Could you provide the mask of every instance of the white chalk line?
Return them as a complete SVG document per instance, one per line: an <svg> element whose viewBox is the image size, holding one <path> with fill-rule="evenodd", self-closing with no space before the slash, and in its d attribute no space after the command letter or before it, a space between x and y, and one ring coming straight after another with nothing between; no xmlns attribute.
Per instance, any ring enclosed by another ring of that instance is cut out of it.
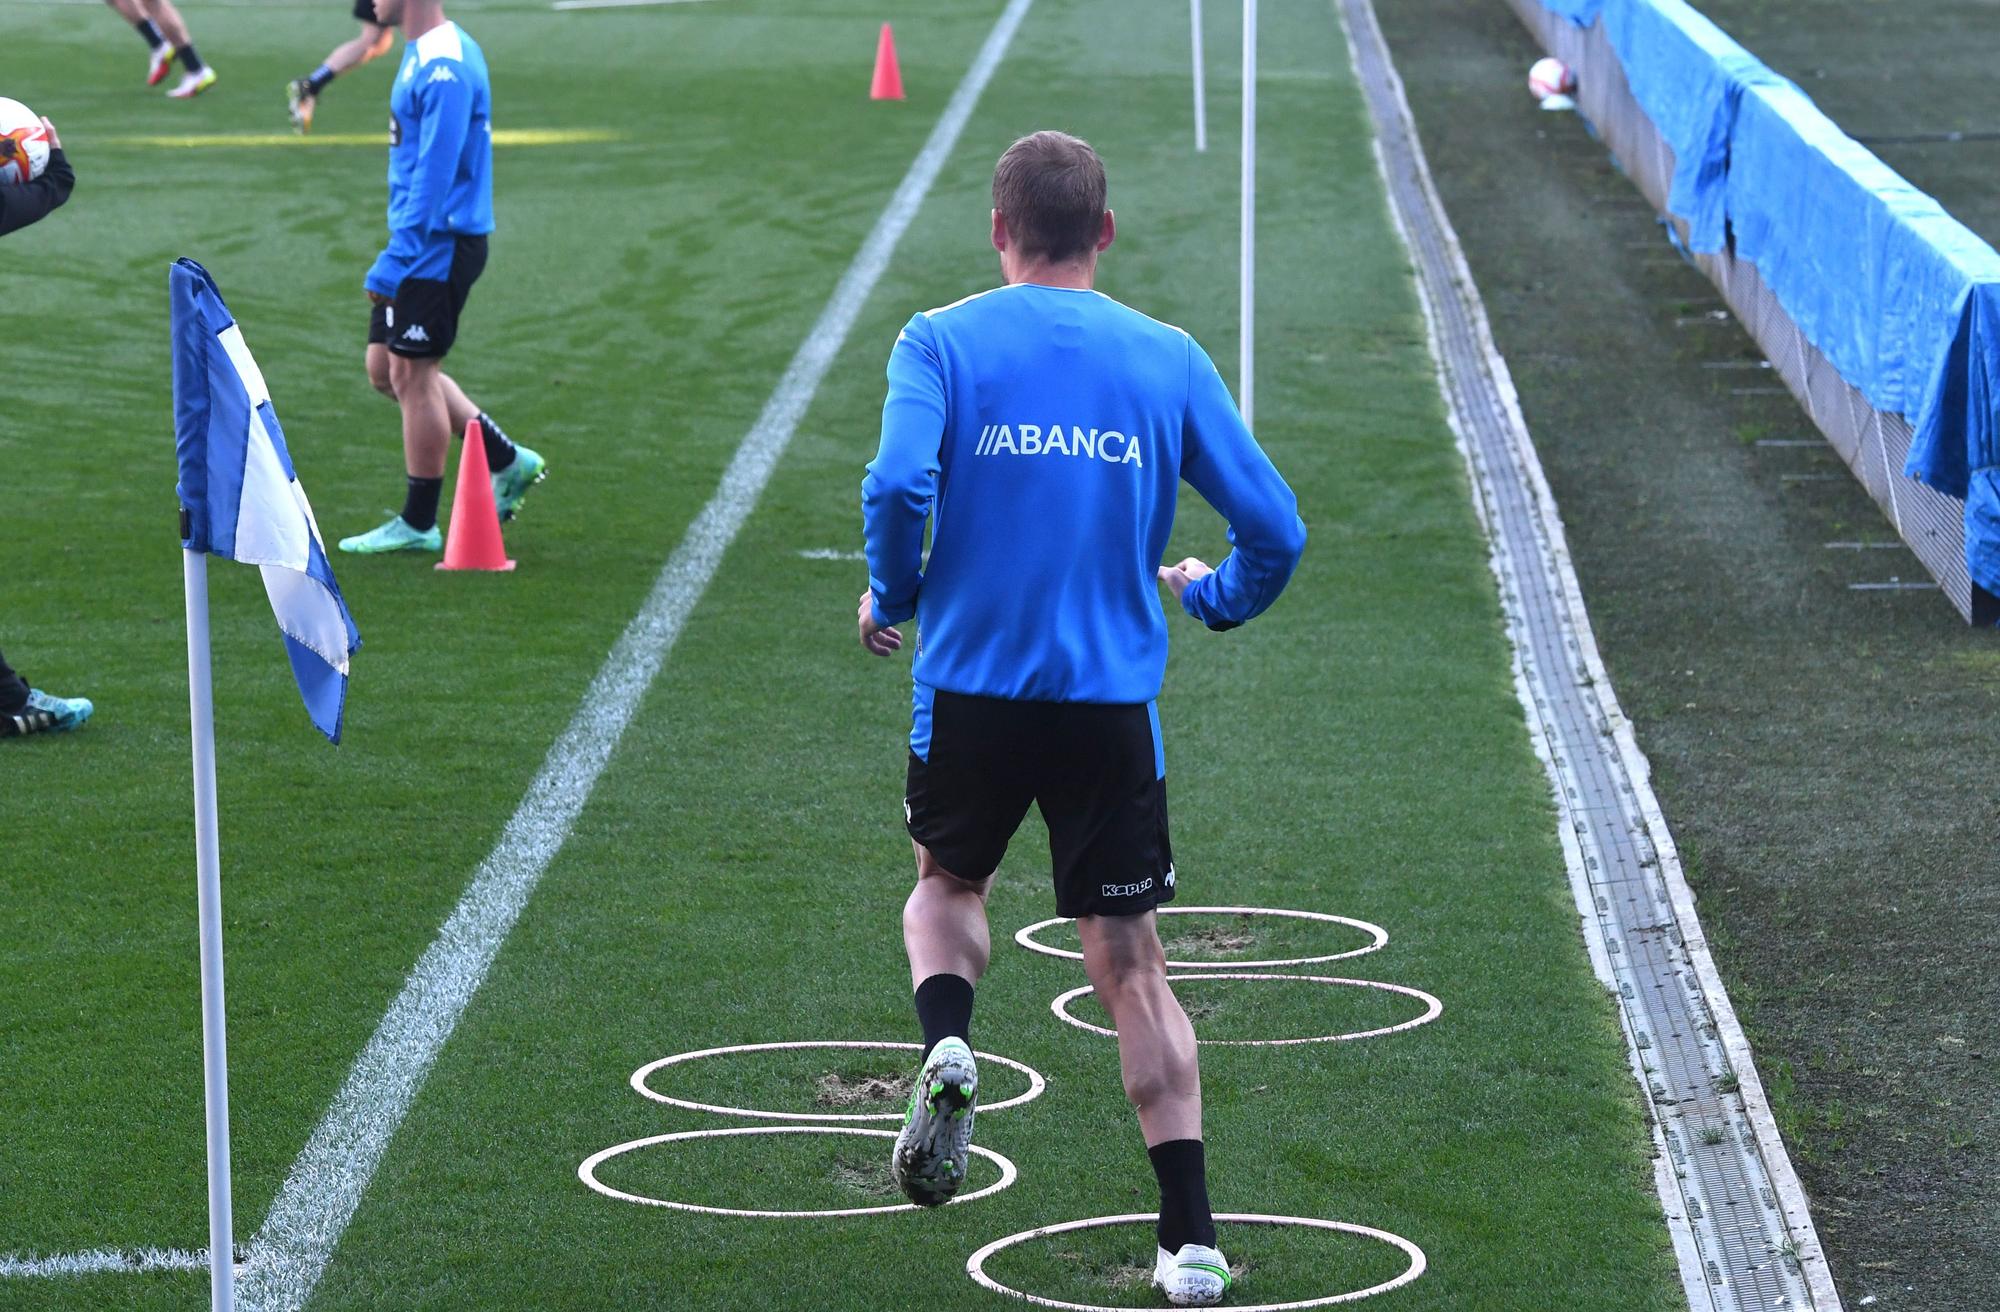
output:
<svg viewBox="0 0 2000 1312"><path fill-rule="evenodd" d="M105 1274L137 1274L167 1272L208 1272L210 1251L147 1247L134 1250L98 1249L39 1257L32 1255L0 1255L0 1278L61 1278Z"/></svg>
<svg viewBox="0 0 2000 1312"><path fill-rule="evenodd" d="M650 1077L659 1070L712 1057L778 1051L830 1049L852 1049L923 1051L922 1044L904 1042L837 1040L833 1041L785 1041L721 1046L664 1057L638 1068L627 1081L634 1090L649 1100L693 1111L758 1119L829 1123L880 1121L902 1122L904 1112L837 1114L776 1111L703 1103L662 1094L649 1086ZM1027 1090L1013 1098L989 1104L981 1102L976 1111L981 1116L1023 1105L1039 1097L1046 1089L1045 1077L1023 1062L985 1052L975 1052L976 1060L1001 1066L1027 1077Z"/></svg>
<svg viewBox="0 0 2000 1312"><path fill-rule="evenodd" d="M896 1139L899 1132L847 1126L809 1126L790 1125L741 1127L688 1131L651 1136L604 1149L588 1157L578 1168L579 1179L594 1191L620 1201L675 1210L736 1217L790 1220L866 1216L925 1209L913 1203L815 1210L773 1210L717 1207L630 1193L605 1184L596 1177L596 1170L603 1162L628 1153L666 1143L708 1138L792 1134L844 1135ZM950 1199L947 1205L958 1205L982 1199L1012 1186L1018 1178L1018 1169L1010 1159L986 1147L968 1144L970 1153L996 1164L1001 1176L991 1185Z"/></svg>
<svg viewBox="0 0 2000 1312"><path fill-rule="evenodd" d="M1378 981L1311 975L1247 972L1242 973L1209 971L1197 974L1170 974L1165 977L1169 983L1197 981L1301 982L1340 987L1355 987L1398 994L1423 1002L1425 1009L1418 1017L1392 1025L1360 1031L1295 1038L1256 1040L1223 1040L1197 1039L1198 1046L1280 1047L1375 1038L1411 1030L1436 1020L1444 1012L1441 1000L1418 988ZM1066 991L1051 1002L1051 1011L1066 1023L1092 1033L1115 1038L1118 1031L1081 1020L1068 1012L1068 1004L1095 992L1094 986L1086 985Z"/></svg>
<svg viewBox="0 0 2000 1312"><path fill-rule="evenodd" d="M1339 924L1358 929L1370 935L1371 942L1366 946L1341 952L1298 958L1263 960L1165 961L1167 968L1174 970L1248 970L1318 964L1366 955L1386 946L1389 937L1386 930L1372 922L1320 912L1277 908L1230 906L1224 907L1162 906L1155 909L1159 915L1234 915L1246 917L1264 916L1300 919ZM1024 927L1013 935L1017 944L1039 954L1081 962L1085 959L1082 952L1045 945L1033 937L1043 930L1074 923L1073 918L1053 917Z"/></svg>
<svg viewBox="0 0 2000 1312"><path fill-rule="evenodd" d="M1417 1244L1392 1232L1353 1223L1314 1218L1265 1214L1219 1213L1212 1218L1218 1223L1300 1227L1347 1233L1369 1238L1397 1248L1409 1258L1409 1266L1397 1276L1368 1288L1292 1302L1233 1306L1233 1312L1283 1312L1353 1302L1386 1293L1417 1280L1427 1270L1428 1258ZM1090 1218L1046 1226L1002 1238L984 1246L967 1259L967 1274L977 1283L990 1290L1037 1305L1077 1312L1120 1312L1119 1308L1069 1302L1030 1293L1005 1286L984 1272L985 1262L998 1252L1021 1243L1058 1234L1121 1225L1150 1224L1158 1220L1155 1212Z"/></svg>
<svg viewBox="0 0 2000 1312"><path fill-rule="evenodd" d="M817 561L838 561L861 562L866 560L865 552L858 550L844 550L832 548L811 548L799 550L796 554L801 559Z"/></svg>
<svg viewBox="0 0 2000 1312"><path fill-rule="evenodd" d="M723 474L719 486L663 567L647 600L616 643L486 861L385 1014L282 1186L253 1243L238 1299L245 1312L298 1312L315 1288L400 1123L539 880L562 845L618 742L730 545L751 512L804 414L951 151L1033 1L1010 0L932 131Z"/></svg>

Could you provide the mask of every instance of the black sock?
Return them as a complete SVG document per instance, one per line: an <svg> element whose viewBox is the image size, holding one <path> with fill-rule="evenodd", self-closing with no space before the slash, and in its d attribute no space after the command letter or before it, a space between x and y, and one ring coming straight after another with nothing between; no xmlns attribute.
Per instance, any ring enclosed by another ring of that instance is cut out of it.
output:
<svg viewBox="0 0 2000 1312"><path fill-rule="evenodd" d="M408 476L407 481L406 500L400 517L412 528L422 532L436 526L437 512L444 478L423 478Z"/></svg>
<svg viewBox="0 0 2000 1312"><path fill-rule="evenodd" d="M165 37L151 19L143 19L134 23L134 27L152 50L157 50L167 44Z"/></svg>
<svg viewBox="0 0 2000 1312"><path fill-rule="evenodd" d="M0 655L0 714L12 714L25 707L30 685L7 664L4 655Z"/></svg>
<svg viewBox="0 0 2000 1312"><path fill-rule="evenodd" d="M926 1053L945 1037L956 1037L969 1040L969 1029L974 1003L974 985L963 977L952 974L939 974L928 977L919 984L915 992L915 1006L923 1033L923 1042Z"/></svg>
<svg viewBox="0 0 2000 1312"><path fill-rule="evenodd" d="M192 73L199 73L205 67L191 42L179 48L176 53L186 71Z"/></svg>
<svg viewBox="0 0 2000 1312"><path fill-rule="evenodd" d="M489 415L482 411L477 416L481 429L489 470L496 472L511 465L515 457L515 447L498 425Z"/></svg>
<svg viewBox="0 0 2000 1312"><path fill-rule="evenodd" d="M1157 1228L1158 1246L1173 1254L1189 1242L1213 1248L1217 1239L1205 1182L1205 1151L1202 1139L1184 1139L1164 1142L1147 1150L1161 1190L1160 1217Z"/></svg>
<svg viewBox="0 0 2000 1312"><path fill-rule="evenodd" d="M335 78L338 74L323 62L305 79L309 94L316 98Z"/></svg>

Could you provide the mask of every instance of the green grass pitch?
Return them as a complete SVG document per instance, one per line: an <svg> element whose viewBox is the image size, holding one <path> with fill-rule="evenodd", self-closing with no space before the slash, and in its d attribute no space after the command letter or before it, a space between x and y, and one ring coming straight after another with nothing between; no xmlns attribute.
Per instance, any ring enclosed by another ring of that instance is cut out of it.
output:
<svg viewBox="0 0 2000 1312"><path fill-rule="evenodd" d="M1056 125L1093 139L1108 160L1120 232L1100 285L1234 360L1236 180L1232 16L1212 12L1212 151L1191 153L1184 11L1152 0L1039 0L746 526L392 1145L310 1306L320 1309L1007 1307L962 1274L975 1247L1038 1224L1149 1207L1152 1185L1110 1041L1060 1024L1047 1007L1082 971L1013 946L1011 932L1050 913L1039 830L1023 830L993 897L996 956L975 1017L975 1043L1044 1072L1044 1098L982 1119L980 1140L1020 1164L1014 1189L946 1212L801 1222L720 1219L615 1203L577 1182L584 1156L639 1136L740 1123L648 1103L625 1085L636 1066L684 1049L782 1039L913 1037L897 919L911 864L898 818L908 671L863 657L850 631L861 567L800 552L857 549L859 469L873 450L885 355L904 317L995 281L984 235L992 159L1019 132ZM612 140L500 150L493 261L470 304L451 372L553 469L508 534L516 575L442 577L414 558L334 561L361 630L344 747L320 744L298 708L254 571L212 568L238 1237L247 1241L360 1047L479 863L924 139L1001 7L990 0L717 0L709 4L565 14L526 4L455 7L490 56L501 128L612 133ZM1682 1304L1613 1013L1585 962L1546 790L1513 694L1496 598L1332 8L1291 0L1264 6L1259 434L1298 489L1313 538L1292 591L1259 623L1223 637L1180 622L1163 702L1183 901L1311 908L1383 924L1388 947L1321 970L1428 989L1447 1009L1435 1025L1362 1044L1204 1050L1216 1207L1352 1220L1407 1235L1429 1252L1430 1273L1380 1306L1458 1312L1671 1308ZM5 92L55 117L81 177L68 209L0 245L10 350L0 453L12 475L0 536L9 581L0 644L39 683L98 701L85 732L0 748L10 833L0 871L9 929L0 948L0 1253L206 1243L191 831L165 317L165 265L188 254L214 271L259 358L326 537L370 528L401 493L397 416L363 379L361 276L382 238L383 156L358 144L168 147L143 138L282 132L281 86L353 29L342 5L191 6L188 16L222 83L188 106L143 91L141 47L104 8L14 6ZM875 1140L785 1135L682 1145L607 1165L612 1184L730 1207L835 1207L881 1200ZM1319 1034L1405 1019L1397 1000L1310 985L1211 983L1183 990L1209 1038ZM1311 1298L1393 1275L1392 1253L1338 1236L1224 1229L1244 1302ZM994 1275L1054 1296L1143 1305L1130 1273L1152 1241L1138 1228L1068 1236L996 1258ZM682 1096L810 1110L820 1081L894 1074L898 1061L830 1053L678 1067L659 1086ZM192 1273L0 1282L0 1309L199 1308L206 1277ZM336 82L316 124L329 137L377 130L393 63ZM1244 957L1347 949L1355 932L1253 924ZM876 23L895 21L909 102L865 100ZM1173 551L1220 556L1222 525L1190 497Z"/></svg>

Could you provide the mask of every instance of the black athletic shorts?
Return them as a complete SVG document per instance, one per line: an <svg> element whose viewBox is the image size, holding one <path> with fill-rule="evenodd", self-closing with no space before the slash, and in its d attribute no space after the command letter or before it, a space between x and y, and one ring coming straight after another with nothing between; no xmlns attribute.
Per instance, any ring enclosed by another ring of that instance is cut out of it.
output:
<svg viewBox="0 0 2000 1312"><path fill-rule="evenodd" d="M393 354L414 358L443 358L455 342L459 317L472 285L482 273L487 260L486 236L456 236L451 266L446 280L407 278L401 284L393 301L372 306L368 341L372 344L385 344Z"/></svg>
<svg viewBox="0 0 2000 1312"><path fill-rule="evenodd" d="M1065 916L1140 914L1172 899L1175 891L1158 723L1153 706L1020 701L931 691L918 687L931 698L928 741L923 740L922 713L908 765L905 809L908 831L948 872L970 881L993 874L1030 804L1038 805L1049 832L1058 914Z"/></svg>
<svg viewBox="0 0 2000 1312"><path fill-rule="evenodd" d="M352 12L354 18L361 22L383 27L376 15L374 0L354 0Z"/></svg>

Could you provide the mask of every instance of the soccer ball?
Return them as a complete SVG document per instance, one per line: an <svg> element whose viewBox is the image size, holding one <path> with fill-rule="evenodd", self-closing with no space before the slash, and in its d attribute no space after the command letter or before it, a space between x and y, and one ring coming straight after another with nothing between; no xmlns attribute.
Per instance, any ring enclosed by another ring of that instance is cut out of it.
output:
<svg viewBox="0 0 2000 1312"><path fill-rule="evenodd" d="M1576 81L1573 71L1561 61L1552 57L1544 57L1536 62L1531 68L1528 75L1528 83L1531 93L1540 101L1552 96L1567 94L1575 89Z"/></svg>
<svg viewBox="0 0 2000 1312"><path fill-rule="evenodd" d="M49 134L38 116L18 101L0 97L0 185L16 185L32 181L42 174L50 152Z"/></svg>

